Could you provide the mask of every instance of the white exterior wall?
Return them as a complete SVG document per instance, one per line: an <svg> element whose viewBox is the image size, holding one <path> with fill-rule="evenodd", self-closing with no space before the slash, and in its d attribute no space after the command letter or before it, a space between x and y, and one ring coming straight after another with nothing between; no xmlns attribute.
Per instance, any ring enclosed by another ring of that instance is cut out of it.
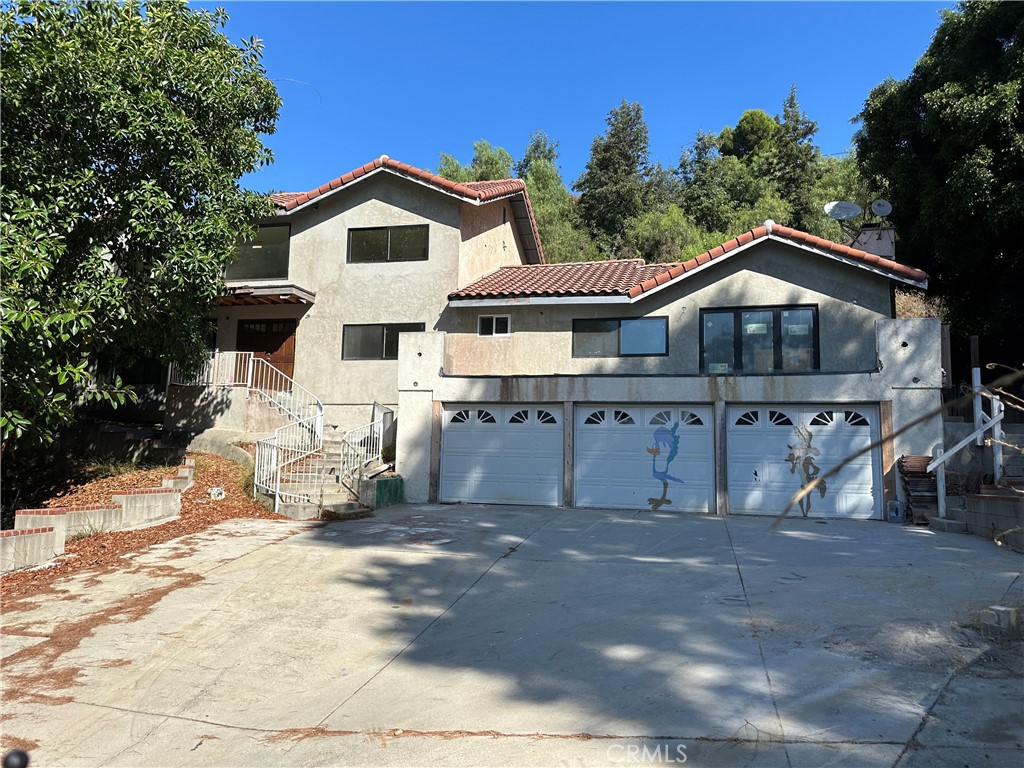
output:
<svg viewBox="0 0 1024 768"><path fill-rule="evenodd" d="M715 408L717 464L724 465L726 405L742 403L829 403L890 404L894 429L941 405L941 328L938 319L878 319L872 332L861 334L878 363L862 372L756 376L640 375L629 372L613 375L519 375L479 377L441 374L442 362L452 356L446 354L446 333L425 334L412 339L400 349L398 389L401 414L398 425L397 470L404 478L406 498L411 501L429 500L432 453L437 451L433 403L605 403L628 402L635 404L676 402L709 404ZM894 455L930 453L931 447L942 438L943 422L938 413L920 425L894 438ZM718 471L719 511L724 513L725 483L721 466ZM572 408L567 406L564 417L567 422L573 418Z"/></svg>

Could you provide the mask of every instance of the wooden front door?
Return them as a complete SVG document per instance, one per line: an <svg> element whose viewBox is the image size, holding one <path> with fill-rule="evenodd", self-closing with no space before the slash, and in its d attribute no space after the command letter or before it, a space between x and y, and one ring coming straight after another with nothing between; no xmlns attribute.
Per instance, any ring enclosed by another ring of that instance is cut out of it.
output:
<svg viewBox="0 0 1024 768"><path fill-rule="evenodd" d="M249 351L254 353L254 357L262 358L288 376L293 378L294 370L296 320L248 320L238 322L237 340L236 347L238 351Z"/></svg>

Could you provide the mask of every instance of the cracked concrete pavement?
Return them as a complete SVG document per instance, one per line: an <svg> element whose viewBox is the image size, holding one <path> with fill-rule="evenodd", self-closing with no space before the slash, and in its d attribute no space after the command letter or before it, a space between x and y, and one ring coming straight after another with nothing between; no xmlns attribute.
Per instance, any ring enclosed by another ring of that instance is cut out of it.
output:
<svg viewBox="0 0 1024 768"><path fill-rule="evenodd" d="M117 571L81 574L56 582L52 590L3 608L3 744L30 746L34 766L459 765L619 765L684 762L694 766L1024 765L1024 658L1020 643L987 642L968 627L989 604L1024 602L1023 557L974 537L873 522L790 520L771 533L769 519L490 506L399 505L364 520L326 524L236 520L129 556Z"/></svg>

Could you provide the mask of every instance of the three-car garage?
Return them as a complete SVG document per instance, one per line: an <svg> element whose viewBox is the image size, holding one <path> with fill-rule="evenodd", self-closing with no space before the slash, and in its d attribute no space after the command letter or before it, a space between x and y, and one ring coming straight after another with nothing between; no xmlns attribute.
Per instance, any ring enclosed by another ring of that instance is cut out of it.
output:
<svg viewBox="0 0 1024 768"><path fill-rule="evenodd" d="M881 518L882 470L877 406L844 404L756 405L734 404L719 410L726 423L716 425L715 410L710 404L666 403L574 403L569 414L562 404L527 403L489 404L446 404L442 409L438 500L447 502L524 504L558 506L565 502L565 472L570 472L573 507L712 513L716 511L716 486L724 489L729 513L778 515L796 491L858 451L863 451L807 496L792 513L812 517Z"/></svg>

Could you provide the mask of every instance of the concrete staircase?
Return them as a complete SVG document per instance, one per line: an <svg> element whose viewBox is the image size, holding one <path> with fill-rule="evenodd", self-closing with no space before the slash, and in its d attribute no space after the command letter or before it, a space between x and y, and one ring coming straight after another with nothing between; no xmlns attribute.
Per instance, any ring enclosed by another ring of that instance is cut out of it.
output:
<svg viewBox="0 0 1024 768"><path fill-rule="evenodd" d="M969 533L993 540L999 545L1024 553L1024 451L1019 447L1024 446L1024 424L1004 424L1005 441L1007 445L1003 445L1003 480L998 484L982 484L976 493L966 493L963 497L962 506L947 503L947 518L943 520L936 518L930 520L929 525L938 530ZM947 497L948 502L956 497Z"/></svg>
<svg viewBox="0 0 1024 768"><path fill-rule="evenodd" d="M280 503L278 509L279 513L295 519L306 519L323 516L334 517L368 511L367 507L359 501L359 478L365 472L370 472L381 464L378 458L352 469L344 447L339 443L326 442L322 453L309 456L289 466L281 475L281 490L290 497L305 496L308 500L304 502Z"/></svg>

